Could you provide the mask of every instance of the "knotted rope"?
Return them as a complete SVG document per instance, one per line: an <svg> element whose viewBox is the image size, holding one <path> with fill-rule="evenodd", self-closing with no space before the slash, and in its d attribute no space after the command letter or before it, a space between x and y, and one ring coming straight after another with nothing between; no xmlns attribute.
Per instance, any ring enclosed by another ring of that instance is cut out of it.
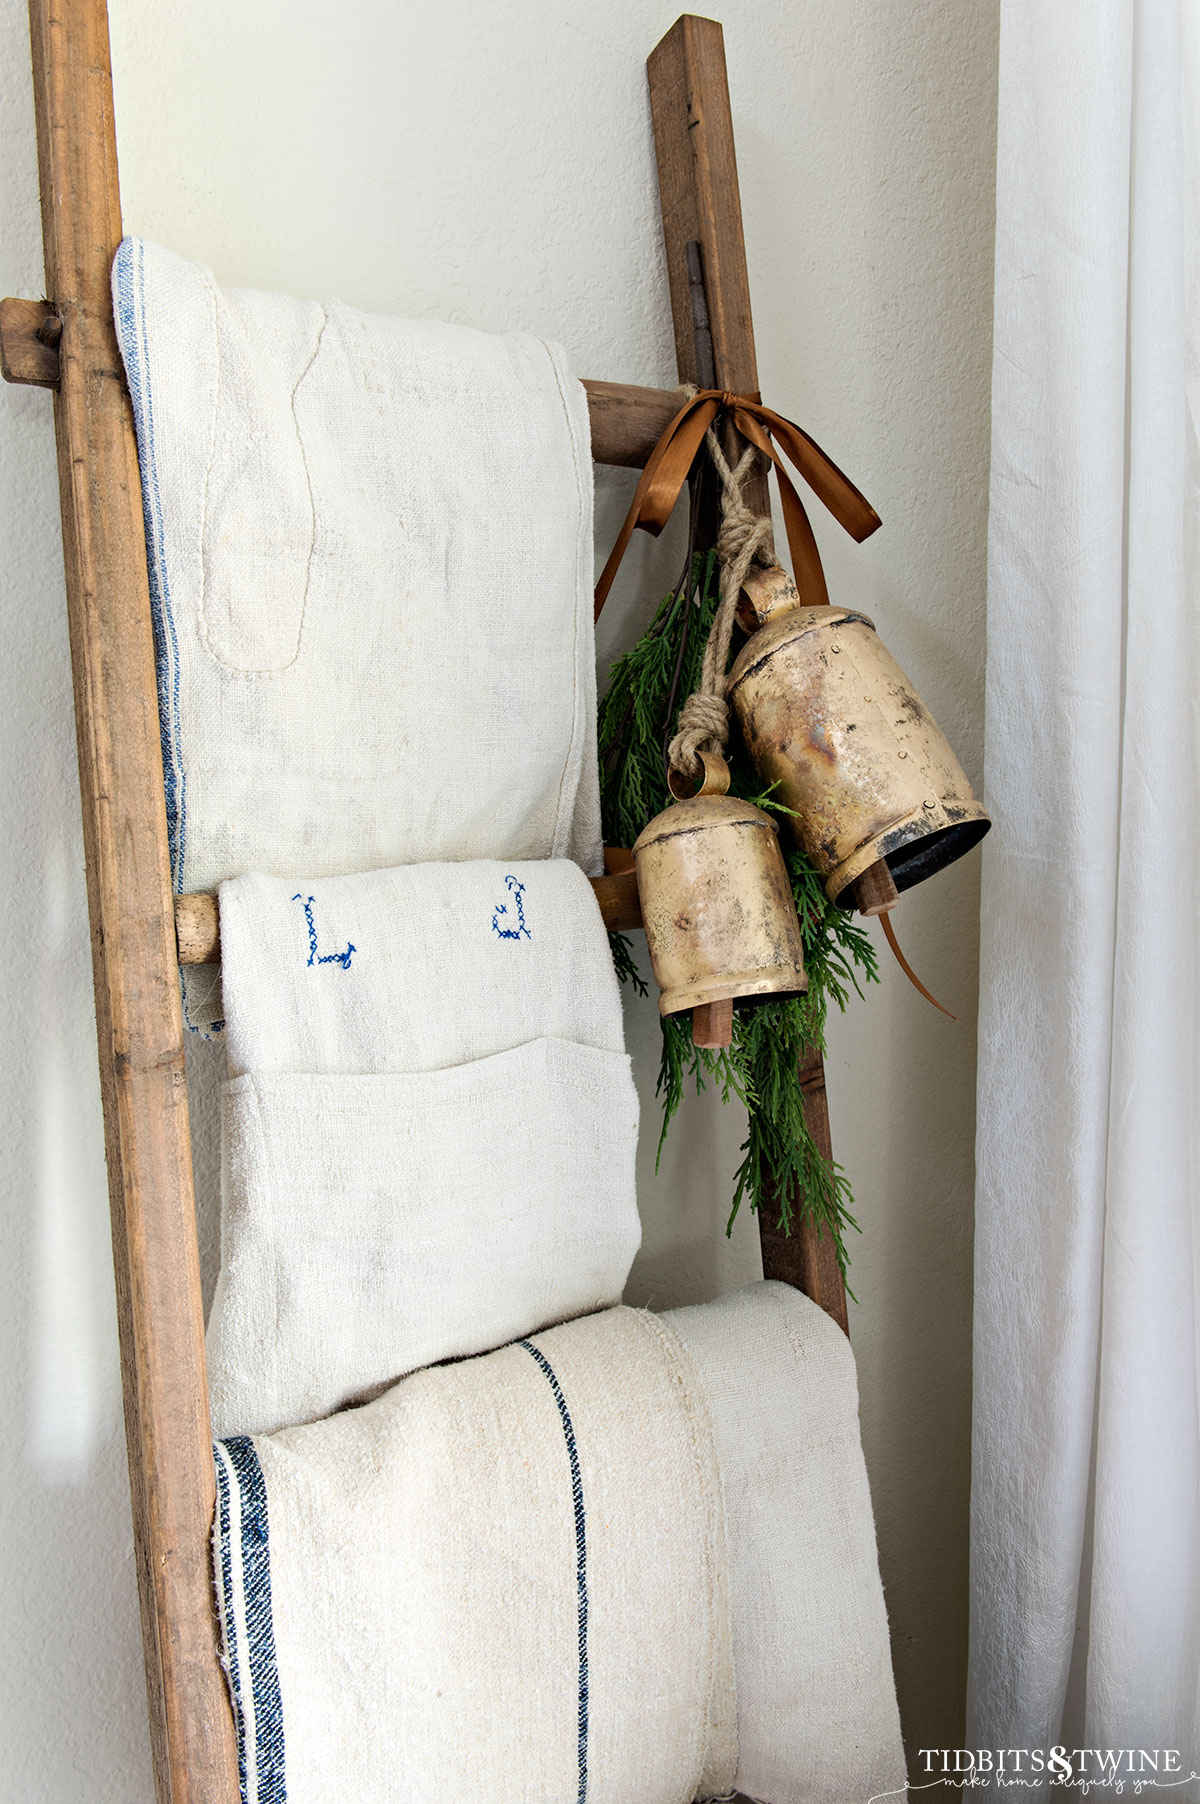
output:
<svg viewBox="0 0 1200 1804"><path fill-rule="evenodd" d="M687 699L680 711L678 729L667 750L670 767L695 782L703 775L698 753L706 751L722 752L728 738L727 668L739 594L755 560L766 565L775 559L771 517L755 513L746 502L742 486L754 466L758 453L748 445L734 467L728 462L713 426L706 430L706 443L722 484L721 521L716 547L720 568L719 601L704 652L699 686Z"/></svg>

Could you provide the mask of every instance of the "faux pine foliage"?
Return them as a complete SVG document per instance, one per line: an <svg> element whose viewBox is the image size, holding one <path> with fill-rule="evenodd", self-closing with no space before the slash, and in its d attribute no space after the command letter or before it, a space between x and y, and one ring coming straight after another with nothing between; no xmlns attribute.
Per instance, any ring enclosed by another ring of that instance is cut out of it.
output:
<svg viewBox="0 0 1200 1804"><path fill-rule="evenodd" d="M798 1069L807 1048L815 1044L823 1053L829 1001L844 1009L851 991L879 977L871 940L851 915L833 907L812 864L784 839L784 850L800 922L809 986L806 995L735 1012L733 1045L713 1052L693 1047L689 1014L661 1018L663 1041L658 1091L663 1103L662 1143L689 1079L701 1090L710 1079L724 1099L735 1095L749 1110L748 1134L736 1174L730 1226L742 1201L774 1211L786 1231L798 1213L831 1232L843 1274L847 1264L845 1234L855 1223L851 1188L841 1167L824 1159L806 1126ZM669 804L665 752L682 702L697 684L704 646L717 604L716 558L697 553L679 586L663 600L643 638L614 665L599 716L602 812L606 843L631 847L643 827ZM727 755L731 773L730 793L767 809L774 807L770 793L763 795L740 743L732 739ZM613 936L618 976L645 992L628 940Z"/></svg>

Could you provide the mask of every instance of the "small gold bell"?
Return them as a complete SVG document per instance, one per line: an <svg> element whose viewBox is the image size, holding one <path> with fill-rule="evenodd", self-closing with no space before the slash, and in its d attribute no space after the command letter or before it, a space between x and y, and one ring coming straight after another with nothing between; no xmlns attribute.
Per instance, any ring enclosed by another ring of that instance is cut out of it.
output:
<svg viewBox="0 0 1200 1804"><path fill-rule="evenodd" d="M730 1044L733 1001L801 994L807 987L799 924L775 823L761 810L726 795L730 772L721 757L700 753L705 779L696 794L676 801L647 825L633 847L640 901L654 975L660 990L660 1014L668 1015L692 1009L694 1043L711 1047Z"/></svg>
<svg viewBox="0 0 1200 1804"><path fill-rule="evenodd" d="M864 613L827 605L802 606L786 573L774 565L747 583L742 610L767 623L747 641L730 671L727 693L739 717L748 751L764 783L775 784L774 799L791 812L788 826L823 876L828 896L839 905L877 914L891 906L897 894L947 866L979 842L991 826L952 749Z"/></svg>

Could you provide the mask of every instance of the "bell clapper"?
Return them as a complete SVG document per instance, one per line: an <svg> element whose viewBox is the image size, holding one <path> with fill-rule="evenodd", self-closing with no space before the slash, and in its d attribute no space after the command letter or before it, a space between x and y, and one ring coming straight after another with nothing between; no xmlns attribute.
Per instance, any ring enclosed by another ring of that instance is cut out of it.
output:
<svg viewBox="0 0 1200 1804"><path fill-rule="evenodd" d="M867 869L847 890L853 898L853 906L865 917L878 917L893 954L905 975L924 997L952 1020L957 1020L953 1013L937 1000L916 975L900 948L891 919L891 910L900 897L886 861L881 859Z"/></svg>
<svg viewBox="0 0 1200 1804"><path fill-rule="evenodd" d="M873 917L885 914L895 906L899 899L899 893L886 860L880 858L858 877L853 886L855 907L864 917Z"/></svg>
<svg viewBox="0 0 1200 1804"><path fill-rule="evenodd" d="M693 1044L699 1048L716 1049L731 1045L733 1029L733 998L726 999L697 1006L691 1011Z"/></svg>

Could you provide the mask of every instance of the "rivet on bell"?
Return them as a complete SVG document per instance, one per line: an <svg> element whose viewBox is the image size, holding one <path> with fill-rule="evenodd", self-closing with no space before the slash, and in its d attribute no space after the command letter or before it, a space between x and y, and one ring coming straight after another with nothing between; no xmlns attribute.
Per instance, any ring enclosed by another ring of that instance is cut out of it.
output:
<svg viewBox="0 0 1200 1804"><path fill-rule="evenodd" d="M647 942L664 1016L692 1010L695 1043L714 1047L731 1042L733 1004L802 993L807 987L799 924L775 823L764 811L727 795L729 769L716 754L699 753L705 780L693 796L679 799L651 821L635 842L633 853Z"/></svg>

